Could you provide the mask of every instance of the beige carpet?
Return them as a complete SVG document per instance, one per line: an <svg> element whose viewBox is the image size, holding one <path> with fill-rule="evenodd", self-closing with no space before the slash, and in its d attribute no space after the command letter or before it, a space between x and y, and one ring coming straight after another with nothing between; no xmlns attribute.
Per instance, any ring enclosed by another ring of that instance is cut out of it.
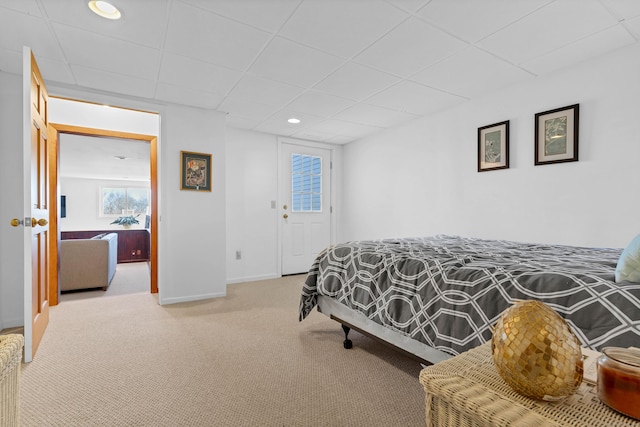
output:
<svg viewBox="0 0 640 427"><path fill-rule="evenodd" d="M303 322L298 322L298 302L303 276L290 276L282 279L231 285L225 298L160 307L154 294L138 293L100 298L73 299L51 309L50 324L33 362L23 366L21 398L22 424L29 426L424 426L424 393L418 381L420 365L353 331L354 349L345 351L342 346L343 334L338 324L315 312Z"/></svg>
<svg viewBox="0 0 640 427"><path fill-rule="evenodd" d="M107 290L97 289L70 291L62 293L60 300L62 302L80 299L95 298L100 298L106 296L114 296L141 292L150 293L150 275L149 264L146 262L134 262L132 263L125 263L117 264L116 272Z"/></svg>

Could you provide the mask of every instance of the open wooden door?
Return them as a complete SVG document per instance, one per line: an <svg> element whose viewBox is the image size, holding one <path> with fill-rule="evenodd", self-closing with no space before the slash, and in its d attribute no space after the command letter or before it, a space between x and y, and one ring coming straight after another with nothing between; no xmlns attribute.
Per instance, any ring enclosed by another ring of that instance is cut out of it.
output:
<svg viewBox="0 0 640 427"><path fill-rule="evenodd" d="M37 350L49 321L49 309L50 241L56 237L51 235L49 226L50 216L48 116L48 93L35 59L30 49L25 47L23 52L24 68L24 102L30 104L24 108L24 143L25 157L30 153L30 171L25 171L25 181L30 181L30 186L25 185L25 198L30 200L30 207L25 213L25 240L30 239L30 259L25 258L25 362L31 361Z"/></svg>

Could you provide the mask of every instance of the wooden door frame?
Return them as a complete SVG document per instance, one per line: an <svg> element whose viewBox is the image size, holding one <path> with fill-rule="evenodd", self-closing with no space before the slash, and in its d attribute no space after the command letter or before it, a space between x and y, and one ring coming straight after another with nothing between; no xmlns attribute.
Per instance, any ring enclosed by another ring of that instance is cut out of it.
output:
<svg viewBox="0 0 640 427"><path fill-rule="evenodd" d="M151 195L151 220L150 271L150 293L158 293L158 268L157 264L158 258L158 184L157 161L158 157L157 136L93 128L81 127L72 125L49 123L49 137L52 145L50 153L56 156L50 156L50 190L51 200L59 200L59 137L61 133L87 136L117 138L144 141L150 143L150 173ZM56 220L51 222L50 236L57 236L53 240L50 256L50 298L50 305L58 305L58 276L60 231L58 227L57 201L55 205Z"/></svg>

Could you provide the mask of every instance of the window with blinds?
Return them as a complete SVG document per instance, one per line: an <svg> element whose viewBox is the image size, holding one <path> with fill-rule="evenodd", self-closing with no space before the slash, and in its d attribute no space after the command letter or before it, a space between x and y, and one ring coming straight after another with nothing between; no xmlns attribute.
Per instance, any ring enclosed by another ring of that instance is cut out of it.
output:
<svg viewBox="0 0 640 427"><path fill-rule="evenodd" d="M293 153L291 158L292 174L292 212L322 212L322 161L321 157Z"/></svg>

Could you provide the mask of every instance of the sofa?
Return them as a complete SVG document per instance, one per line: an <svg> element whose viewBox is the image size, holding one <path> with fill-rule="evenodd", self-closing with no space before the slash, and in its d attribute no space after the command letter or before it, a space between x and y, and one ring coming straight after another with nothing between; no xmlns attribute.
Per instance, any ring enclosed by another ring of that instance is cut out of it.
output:
<svg viewBox="0 0 640 427"><path fill-rule="evenodd" d="M59 287L61 291L97 288L107 289L115 274L117 265L118 241L118 233L109 233L95 236L89 239L72 239L60 241L60 254Z"/></svg>

